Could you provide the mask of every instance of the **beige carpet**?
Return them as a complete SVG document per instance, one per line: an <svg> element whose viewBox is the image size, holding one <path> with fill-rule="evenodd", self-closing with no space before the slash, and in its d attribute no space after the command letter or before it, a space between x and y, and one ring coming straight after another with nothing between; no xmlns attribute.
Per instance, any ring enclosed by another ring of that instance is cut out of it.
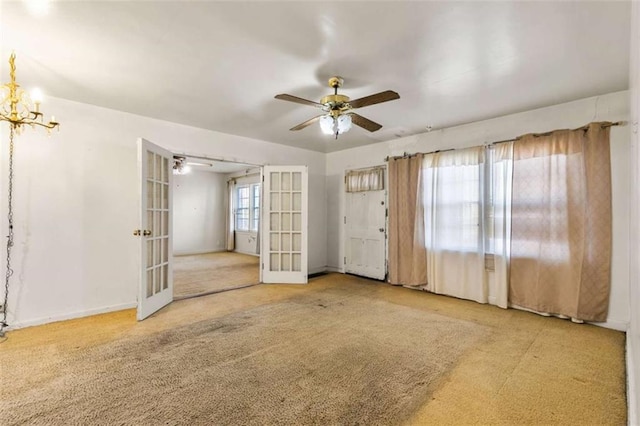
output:
<svg viewBox="0 0 640 426"><path fill-rule="evenodd" d="M174 298L178 299L191 296L199 295L246 285L259 283L259 257L233 252L217 252L204 254L174 257Z"/></svg>
<svg viewBox="0 0 640 426"><path fill-rule="evenodd" d="M508 310L392 286L350 276L332 274L312 279L309 285L264 285L176 302L139 324L130 310L9 332L9 340L0 345L0 424L440 424L626 425L624 333L513 310Z"/></svg>
<svg viewBox="0 0 640 426"><path fill-rule="evenodd" d="M321 424L390 423L402 420L424 403L443 376L469 347L487 335L485 327L466 321L455 321L440 315L397 306L382 300L375 301L337 288L258 307L212 320L200 321L149 335L132 337L96 348L76 352L51 364L37 385L24 383L0 403L8 424L37 421L60 424L92 423L119 424L199 423L204 424ZM10 382L20 381L20 377L11 375Z"/></svg>

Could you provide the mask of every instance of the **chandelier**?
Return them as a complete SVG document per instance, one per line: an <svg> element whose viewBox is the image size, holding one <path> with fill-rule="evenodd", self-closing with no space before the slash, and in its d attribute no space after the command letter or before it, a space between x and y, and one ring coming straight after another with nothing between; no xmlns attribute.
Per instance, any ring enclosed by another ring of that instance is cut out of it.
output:
<svg viewBox="0 0 640 426"><path fill-rule="evenodd" d="M38 91L33 91L33 108L31 98L27 92L22 89L16 81L15 53L12 53L9 60L10 70L10 82L0 86L0 121L8 121L13 129L19 133L24 125L33 127L38 126L45 127L49 131L57 127L59 128L59 123L55 121L53 115L48 123L43 123L43 114L40 110L40 105L42 101L42 94Z"/></svg>
<svg viewBox="0 0 640 426"><path fill-rule="evenodd" d="M10 82L0 86L0 121L6 121L10 124L9 143L9 153L8 164L9 168L8 183L8 230L6 250L6 266L4 299L1 306L2 319L0 323L0 338L5 336L4 329L8 326L7 320L9 289L10 279L14 272L11 265L11 251L14 244L13 193L14 165L14 134L21 132L24 126L29 126L33 128L37 126L46 128L48 132L60 126L53 116L47 124L43 120L43 114L40 110L40 105L42 101L42 94L36 90L31 97L20 86L16 81L15 53L12 53L9 58L10 72Z"/></svg>

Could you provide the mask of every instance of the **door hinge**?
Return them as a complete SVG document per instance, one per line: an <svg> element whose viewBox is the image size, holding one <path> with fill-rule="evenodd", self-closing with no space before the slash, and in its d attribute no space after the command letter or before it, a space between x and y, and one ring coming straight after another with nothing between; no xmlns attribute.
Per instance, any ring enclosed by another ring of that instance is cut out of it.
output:
<svg viewBox="0 0 640 426"><path fill-rule="evenodd" d="M264 261L262 264L262 268L264 271L265 268Z"/></svg>
<svg viewBox="0 0 640 426"><path fill-rule="evenodd" d="M344 224L348 223L347 222L347 218L348 217L344 216Z"/></svg>
<svg viewBox="0 0 640 426"><path fill-rule="evenodd" d="M346 265L346 255L343 259L343 264Z"/></svg>

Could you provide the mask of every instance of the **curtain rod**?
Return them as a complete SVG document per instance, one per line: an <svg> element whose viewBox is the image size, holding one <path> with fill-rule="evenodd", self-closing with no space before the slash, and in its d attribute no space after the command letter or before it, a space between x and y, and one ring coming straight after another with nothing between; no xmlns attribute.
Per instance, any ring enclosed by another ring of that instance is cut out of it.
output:
<svg viewBox="0 0 640 426"><path fill-rule="evenodd" d="M411 158L419 154L426 155L443 152L452 151L456 149L452 148L451 149L439 150L437 150L429 152L421 152L410 154L408 152L404 152L403 155L399 156L392 156L394 157L389 156L385 157L384 161L387 162L391 159Z"/></svg>
<svg viewBox="0 0 640 426"><path fill-rule="evenodd" d="M374 170L380 168L386 168L386 165L384 164L380 165L378 165L365 167L350 169L345 170L348 171L357 171Z"/></svg>
<svg viewBox="0 0 640 426"><path fill-rule="evenodd" d="M618 122L606 123L601 125L602 129L614 126L619 126L627 124L625 121L616 121ZM497 141L487 143L487 145L491 145L509 142L515 141L523 137L525 135L522 135L515 138ZM558 129L560 130L555 130L542 133L533 133L532 136L537 137L548 136L555 132L565 129ZM580 130L586 130L589 128L589 124L573 129L566 129L567 130L575 131Z"/></svg>
<svg viewBox="0 0 640 426"><path fill-rule="evenodd" d="M425 155L455 150L453 147L452 149L440 150L433 151L429 152L420 152L412 154L405 152L400 156L389 156L385 157L384 161L387 162L391 159L411 158L416 155L421 154ZM502 140L490 142L485 143L485 145L491 145L503 143L512 142L520 139L523 135L517 137L509 139ZM628 123L625 121L618 121L616 122L606 123L601 125L601 128L606 128L614 126L622 126ZM547 136L559 130L556 130L543 133L534 133L533 135L534 137ZM583 126L570 130L574 131L581 130L586 130L589 128L589 124Z"/></svg>

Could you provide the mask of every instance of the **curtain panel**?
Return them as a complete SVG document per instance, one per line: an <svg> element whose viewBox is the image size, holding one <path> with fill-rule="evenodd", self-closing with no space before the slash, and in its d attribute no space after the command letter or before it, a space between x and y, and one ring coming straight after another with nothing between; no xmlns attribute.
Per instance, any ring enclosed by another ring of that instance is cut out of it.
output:
<svg viewBox="0 0 640 426"><path fill-rule="evenodd" d="M428 290L439 294L443 294L488 303L488 285L485 272L484 245L484 201L485 147L479 147L424 155L422 178L423 185L425 240L427 254Z"/></svg>
<svg viewBox="0 0 640 426"><path fill-rule="evenodd" d="M493 277L495 289L495 305L506 309L508 305L509 281L509 270L511 254L511 217L513 166L513 142L508 142L490 146L488 151L490 160L490 192L486 198L489 204L485 207L486 215L486 230L487 240L486 249L493 260Z"/></svg>
<svg viewBox="0 0 640 426"><path fill-rule="evenodd" d="M514 143L511 233L511 257L509 275L509 300L511 304L541 312L564 315L583 320L605 321L607 316L610 285L611 255L611 182L609 128L602 128L602 123L591 123L587 129L558 131L546 136L526 135Z"/></svg>
<svg viewBox="0 0 640 426"><path fill-rule="evenodd" d="M385 167L377 167L363 170L352 170L347 172L345 177L346 187L346 192L358 192L369 191L384 190L384 175Z"/></svg>
<svg viewBox="0 0 640 426"><path fill-rule="evenodd" d="M408 158L389 159L389 255L389 283L396 285L423 286L427 284L427 263L424 236L423 196L421 175L423 155L419 154Z"/></svg>

